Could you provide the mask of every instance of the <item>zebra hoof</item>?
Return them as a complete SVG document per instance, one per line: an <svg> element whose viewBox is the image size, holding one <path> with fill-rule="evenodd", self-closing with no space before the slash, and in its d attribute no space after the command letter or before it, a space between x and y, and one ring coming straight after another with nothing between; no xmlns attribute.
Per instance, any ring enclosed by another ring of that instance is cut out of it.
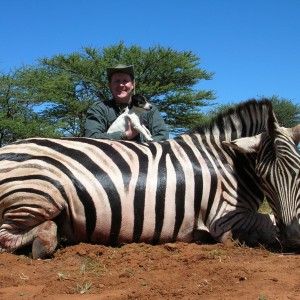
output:
<svg viewBox="0 0 300 300"><path fill-rule="evenodd" d="M34 240L32 244L32 255L33 259L41 259L49 257L53 254L56 248L57 244L57 228L56 224L52 221L48 221L40 225L36 234L36 238Z"/></svg>
<svg viewBox="0 0 300 300"><path fill-rule="evenodd" d="M194 230L192 234L193 238L193 241L198 244L213 244L217 243L217 242L209 232L205 230L201 230L202 229L198 230Z"/></svg>

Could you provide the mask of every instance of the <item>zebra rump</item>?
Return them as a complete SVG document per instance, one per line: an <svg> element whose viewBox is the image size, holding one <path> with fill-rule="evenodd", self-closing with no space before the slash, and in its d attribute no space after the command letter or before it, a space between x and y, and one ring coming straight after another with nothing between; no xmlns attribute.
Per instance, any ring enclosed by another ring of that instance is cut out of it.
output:
<svg viewBox="0 0 300 300"><path fill-rule="evenodd" d="M143 143L82 138L63 138L59 139L31 138L8 145L0 149L0 250L10 252L32 244L32 258L50 257L54 252L60 237L72 244L81 242L110 245L134 242L159 243L180 241L189 242L207 242L206 238L222 243L231 237L252 246L263 244L269 247L279 241L283 249L292 248L295 252L300 249L299 211L300 207L299 176L300 156L297 146L300 139L300 124L293 128L284 128L277 123L270 101L250 100L220 115L208 126L163 142ZM269 216L257 212L265 197L273 211L275 222Z"/></svg>

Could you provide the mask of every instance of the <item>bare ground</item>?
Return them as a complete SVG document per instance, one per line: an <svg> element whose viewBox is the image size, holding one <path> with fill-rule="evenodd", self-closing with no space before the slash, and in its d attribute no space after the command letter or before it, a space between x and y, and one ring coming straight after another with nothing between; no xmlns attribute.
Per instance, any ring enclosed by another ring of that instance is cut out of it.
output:
<svg viewBox="0 0 300 300"><path fill-rule="evenodd" d="M33 260L28 256L4 253L0 253L0 299L10 300L27 299L44 299L48 300L69 299L75 300L80 299L154 299L255 299L263 300L278 299L300 299L300 255L272 253L262 248L256 249L243 246L238 246L232 242L225 244L203 245L180 243L153 246L145 244L130 244L117 248L96 245L82 244L66 247L57 251L52 259L44 260Z"/></svg>

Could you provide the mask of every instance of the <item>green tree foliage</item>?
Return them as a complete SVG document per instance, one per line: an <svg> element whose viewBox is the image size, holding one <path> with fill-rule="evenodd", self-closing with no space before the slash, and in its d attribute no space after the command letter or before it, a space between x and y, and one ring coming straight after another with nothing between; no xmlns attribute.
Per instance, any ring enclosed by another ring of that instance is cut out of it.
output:
<svg viewBox="0 0 300 300"><path fill-rule="evenodd" d="M21 139L34 136L55 136L55 127L51 126L45 120L40 119L34 108L37 105L32 101L32 97L28 91L27 82L23 82L24 69L22 72L18 71L12 74L0 74L0 147L8 143Z"/></svg>
<svg viewBox="0 0 300 300"><path fill-rule="evenodd" d="M122 41L116 45L100 49L85 47L79 52L55 55L50 58L39 58L36 65L23 67L7 74L0 73L0 146L19 139L36 136L45 137L72 136L83 136L84 130L85 115L88 108L95 100L107 100L111 98L111 94L107 84L106 68L121 63L134 65L136 77L136 92L144 94L158 107L173 133L180 133L189 129L202 125L217 114L226 110L234 104L219 105L204 115L202 108L209 105L211 100L215 99L213 91L201 90L196 88L201 80L211 80L213 75L200 68L200 59L190 51L178 51L158 46L143 49L137 46L126 47ZM278 121L282 126L291 127L300 123L300 109L299 104L294 104L289 100L275 96L269 98L272 102Z"/></svg>
<svg viewBox="0 0 300 300"><path fill-rule="evenodd" d="M300 104L295 104L290 100L284 98L280 98L276 96L272 96L274 97L268 98L270 99L278 121L281 126L288 127L290 128L295 126L296 125L300 124Z"/></svg>
<svg viewBox="0 0 300 300"><path fill-rule="evenodd" d="M43 109L38 114L43 120L47 120L52 124L56 124L63 135L82 136L84 132L85 113L95 100L107 100L112 97L107 83L106 68L121 63L134 65L136 85L136 92L144 94L158 107L170 129L174 132L180 132L194 126L203 120L200 108L207 105L214 97L213 91L195 90L195 86L201 80L210 80L213 74L199 68L200 59L190 51L177 51L159 46L151 47L145 50L137 46L126 47L122 41L116 45L100 49L85 47L82 52L65 55L60 54L49 58L38 59L38 65L27 69L24 76L33 103L41 105Z"/></svg>

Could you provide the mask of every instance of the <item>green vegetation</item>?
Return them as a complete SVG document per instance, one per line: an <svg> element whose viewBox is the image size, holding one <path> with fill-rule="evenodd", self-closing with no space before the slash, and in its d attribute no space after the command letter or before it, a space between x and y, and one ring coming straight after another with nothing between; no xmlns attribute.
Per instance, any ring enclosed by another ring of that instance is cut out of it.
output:
<svg viewBox="0 0 300 300"><path fill-rule="evenodd" d="M121 62L127 64L133 64L136 76L136 92L144 94L158 107L164 118L166 123L173 134L179 134L189 129L202 125L217 113L227 109L230 105L217 106L207 113L203 113L203 108L213 104L211 100L215 100L215 92L210 90L202 90L197 88L202 80L211 80L214 74L205 70L200 67L200 58L190 51L178 51L168 48L157 46L146 49L134 45L127 48L122 41L115 45L99 49L86 47L79 52L68 54L58 54L48 58L38 58L36 64L31 66L23 66L6 74L0 71L0 147L16 140L31 137L52 137L69 136L78 137L84 135L85 113L95 100L106 100L111 98L111 94L107 84L106 68ZM299 104L294 105L289 99L274 97L270 98L274 106L278 119L283 126L290 127L300 122L300 108Z"/></svg>
<svg viewBox="0 0 300 300"><path fill-rule="evenodd" d="M23 67L7 74L0 74L0 146L15 140L32 136L46 136L50 137L63 136L82 136L84 132L84 126L86 110L94 101L110 99L111 94L107 84L106 68L121 62L134 65L136 77L136 91L145 95L159 108L171 130L179 132L200 123L203 117L200 113L200 108L207 105L214 97L213 91L196 90L195 86L201 80L210 80L213 74L199 68L200 59L190 51L179 52L171 49L158 46L146 49L136 46L127 47L121 42L115 46L99 49L84 47L81 52L75 52L71 54L59 54L49 58L38 59L36 65Z"/></svg>
<svg viewBox="0 0 300 300"><path fill-rule="evenodd" d="M261 206L258 211L258 212L266 214L272 214L272 210L267 201L268 200L264 200Z"/></svg>

